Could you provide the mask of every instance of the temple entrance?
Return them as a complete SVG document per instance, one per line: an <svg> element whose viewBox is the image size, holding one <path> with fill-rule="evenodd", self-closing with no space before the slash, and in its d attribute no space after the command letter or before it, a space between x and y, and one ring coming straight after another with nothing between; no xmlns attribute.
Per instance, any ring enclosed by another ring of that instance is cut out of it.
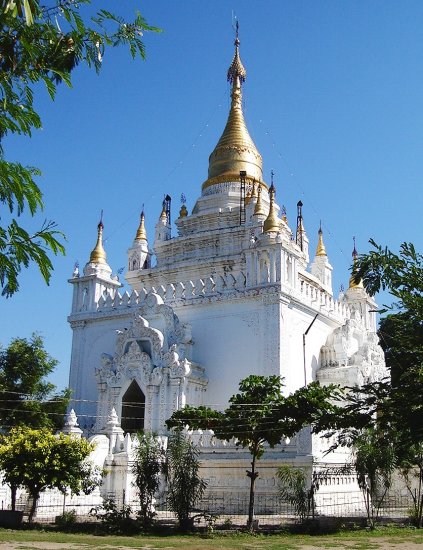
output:
<svg viewBox="0 0 423 550"><path fill-rule="evenodd" d="M145 407L145 396L141 389L135 380L133 380L126 391L122 399L122 403L121 426L125 433L134 433L144 429Z"/></svg>

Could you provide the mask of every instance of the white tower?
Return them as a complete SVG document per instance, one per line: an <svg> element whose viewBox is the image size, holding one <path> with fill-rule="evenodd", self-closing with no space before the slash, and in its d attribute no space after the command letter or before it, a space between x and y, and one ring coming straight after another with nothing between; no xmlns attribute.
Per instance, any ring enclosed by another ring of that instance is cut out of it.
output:
<svg viewBox="0 0 423 550"><path fill-rule="evenodd" d="M151 268L151 251L149 250L147 236L145 228L145 218L144 211L141 211L140 222L132 247L128 249L128 272L132 273L141 269L147 269Z"/></svg>
<svg viewBox="0 0 423 550"><path fill-rule="evenodd" d="M102 240L104 227L101 219L98 226L98 234L96 244L90 255L89 262L85 265L82 278L78 273L74 272L74 277L68 281L73 284L73 291L72 314L84 311L95 311L99 300L102 296L109 295L114 296L117 289L123 285L115 278L111 278L112 270L108 264L107 259Z"/></svg>

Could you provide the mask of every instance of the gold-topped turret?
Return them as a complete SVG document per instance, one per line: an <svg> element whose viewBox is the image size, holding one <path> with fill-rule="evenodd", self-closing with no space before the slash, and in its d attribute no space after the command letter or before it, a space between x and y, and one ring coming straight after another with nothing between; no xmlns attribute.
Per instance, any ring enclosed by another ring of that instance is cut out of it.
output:
<svg viewBox="0 0 423 550"><path fill-rule="evenodd" d="M269 189L270 205L269 210L269 214L264 222L263 229L264 232L278 232L280 229L281 220L278 217L274 206L276 190L273 181L273 170L271 176L272 182L271 180L271 185Z"/></svg>
<svg viewBox="0 0 423 550"><path fill-rule="evenodd" d="M238 24L237 26L235 43L235 53L227 74L228 81L232 84L230 113L224 131L209 159L208 179L203 185L203 189L215 184L231 181L239 181L239 171L245 171L247 181L255 180L262 182L262 158L249 134L244 118L242 106L242 86L246 78L246 71L240 59L239 51Z"/></svg>
<svg viewBox="0 0 423 550"><path fill-rule="evenodd" d="M261 198L262 188L260 184L259 183L258 190L257 201L255 205L254 212L254 216L258 215L263 216L267 215L266 214L266 213L263 206Z"/></svg>
<svg viewBox="0 0 423 550"><path fill-rule="evenodd" d="M318 242L316 252L316 256L327 256L327 254L324 243L323 238L323 232L320 224L318 235Z"/></svg>
<svg viewBox="0 0 423 550"><path fill-rule="evenodd" d="M357 284L354 280L354 273L357 261L358 255L358 253L356 249L355 237L353 237L354 246L353 248L352 257L353 259L352 274L349 281L349 288L359 288L363 289L364 287L361 278Z"/></svg>
<svg viewBox="0 0 423 550"><path fill-rule="evenodd" d="M136 234L135 240L138 241L143 241L147 242L147 236L145 228L145 220L144 209L141 213L140 219L140 223Z"/></svg>
<svg viewBox="0 0 423 550"><path fill-rule="evenodd" d="M97 241L95 246L90 255L89 263L98 264L107 264L107 260L106 253L103 247L102 239L103 231L104 227L102 221L102 214L100 221L98 225L98 232Z"/></svg>

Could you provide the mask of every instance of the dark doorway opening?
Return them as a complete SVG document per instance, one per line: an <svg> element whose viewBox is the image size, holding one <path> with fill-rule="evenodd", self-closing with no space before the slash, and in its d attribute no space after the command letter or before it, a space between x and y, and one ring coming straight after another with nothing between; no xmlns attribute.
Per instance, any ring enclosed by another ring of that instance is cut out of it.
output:
<svg viewBox="0 0 423 550"><path fill-rule="evenodd" d="M121 426L125 433L133 433L144 429L145 403L145 396L141 389L135 380L133 380L122 398L122 411Z"/></svg>

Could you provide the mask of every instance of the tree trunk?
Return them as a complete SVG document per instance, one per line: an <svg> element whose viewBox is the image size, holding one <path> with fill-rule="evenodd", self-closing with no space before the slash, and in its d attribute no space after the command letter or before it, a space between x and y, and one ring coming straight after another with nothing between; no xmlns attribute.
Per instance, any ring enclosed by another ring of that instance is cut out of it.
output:
<svg viewBox="0 0 423 550"><path fill-rule="evenodd" d="M255 472L256 452L255 450L253 454L253 459L251 463L252 468L251 472L247 471L247 474L250 478L250 486L249 507L247 527L251 532L253 530L254 512L255 488L255 481L259 474Z"/></svg>
<svg viewBox="0 0 423 550"><path fill-rule="evenodd" d="M15 511L16 509L16 501L17 485L16 487L13 483L11 486L11 505L12 511Z"/></svg>
<svg viewBox="0 0 423 550"><path fill-rule="evenodd" d="M419 476L418 496L417 507L417 528L421 528L422 527L423 505L423 494L422 490L423 486L423 467L420 467Z"/></svg>
<svg viewBox="0 0 423 550"><path fill-rule="evenodd" d="M35 493L37 494L32 495L32 503L28 519L28 523L32 523L32 520L35 514L38 501L39 497L39 493Z"/></svg>

